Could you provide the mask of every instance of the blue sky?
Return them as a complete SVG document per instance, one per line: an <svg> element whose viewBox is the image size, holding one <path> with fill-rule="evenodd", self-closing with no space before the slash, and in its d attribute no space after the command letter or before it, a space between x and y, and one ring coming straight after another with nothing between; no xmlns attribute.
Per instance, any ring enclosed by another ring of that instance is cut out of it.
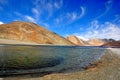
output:
<svg viewBox="0 0 120 80"><path fill-rule="evenodd" d="M8 23L14 21L26 21L33 22L45 27L46 28L61 35L62 36L66 37L68 35L75 35L83 39L96 38L107 38L120 39L120 0L0 0L0 24L4 23Z"/></svg>

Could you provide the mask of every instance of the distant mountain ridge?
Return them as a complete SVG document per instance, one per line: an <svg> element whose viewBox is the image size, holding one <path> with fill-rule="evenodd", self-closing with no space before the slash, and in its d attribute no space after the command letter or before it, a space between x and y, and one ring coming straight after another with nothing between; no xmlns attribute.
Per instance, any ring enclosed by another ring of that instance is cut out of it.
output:
<svg viewBox="0 0 120 80"><path fill-rule="evenodd" d="M114 41L116 40L112 41L109 41L101 46L112 46L115 47L113 46L120 47L120 41Z"/></svg>
<svg viewBox="0 0 120 80"><path fill-rule="evenodd" d="M71 42L62 37L55 33L48 30L43 27L37 25L37 24L29 22L25 22L17 21L18 22L13 22L8 24L4 24L0 25L0 39L16 40L19 41L27 42L31 42L39 44L47 44L62 45L73 45Z"/></svg>
<svg viewBox="0 0 120 80"><path fill-rule="evenodd" d="M120 41L117 41L113 39L96 39L98 38L91 39L87 41L85 41L76 36L72 35L68 36L65 38L70 41L76 45L81 46L120 46Z"/></svg>

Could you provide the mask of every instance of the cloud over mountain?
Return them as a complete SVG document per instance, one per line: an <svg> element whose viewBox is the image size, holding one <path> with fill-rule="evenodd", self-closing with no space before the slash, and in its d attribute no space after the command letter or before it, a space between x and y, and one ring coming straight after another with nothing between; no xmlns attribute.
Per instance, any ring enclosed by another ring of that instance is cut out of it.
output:
<svg viewBox="0 0 120 80"><path fill-rule="evenodd" d="M75 33L75 35L87 38L98 38L102 39L105 38L109 38L107 39L112 38L118 40L120 39L120 31L119 33L120 29L119 25L120 27L120 25L114 24L110 22L106 22L102 24L100 23L98 22L100 21L94 20L96 21L92 21L89 28L88 27L86 33L83 34L79 33Z"/></svg>
<svg viewBox="0 0 120 80"><path fill-rule="evenodd" d="M5 24L1 21L0 20L0 25L3 24Z"/></svg>

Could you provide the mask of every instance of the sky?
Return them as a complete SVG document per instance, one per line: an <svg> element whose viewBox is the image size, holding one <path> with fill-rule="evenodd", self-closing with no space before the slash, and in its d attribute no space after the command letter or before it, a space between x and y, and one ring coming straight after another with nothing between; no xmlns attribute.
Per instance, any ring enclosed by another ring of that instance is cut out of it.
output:
<svg viewBox="0 0 120 80"><path fill-rule="evenodd" d="M112 38L118 40L120 40L120 0L0 0L0 24L4 24L9 23L15 21L22 21L33 22L50 30L64 37L68 36L69 35L75 35L82 39L87 40L93 38L101 38L99 39L108 38L106 39Z"/></svg>

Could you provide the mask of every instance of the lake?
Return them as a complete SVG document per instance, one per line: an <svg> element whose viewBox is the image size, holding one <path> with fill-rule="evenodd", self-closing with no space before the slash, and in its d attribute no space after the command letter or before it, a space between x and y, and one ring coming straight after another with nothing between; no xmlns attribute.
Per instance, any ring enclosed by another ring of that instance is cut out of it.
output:
<svg viewBox="0 0 120 80"><path fill-rule="evenodd" d="M85 69L83 68L87 66L91 63L95 61L100 59L101 56L105 54L106 48L104 47L91 47L73 46L59 46L35 45L0 45L0 75L2 76L6 75L23 74L42 73L60 72L66 72L81 71Z"/></svg>

